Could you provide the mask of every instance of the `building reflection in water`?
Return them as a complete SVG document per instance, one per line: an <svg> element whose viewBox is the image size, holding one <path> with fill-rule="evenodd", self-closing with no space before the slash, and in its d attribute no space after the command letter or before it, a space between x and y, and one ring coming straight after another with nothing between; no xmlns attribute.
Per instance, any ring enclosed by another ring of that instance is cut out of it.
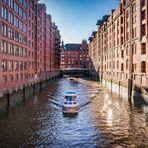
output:
<svg viewBox="0 0 148 148"><path fill-rule="evenodd" d="M146 139L148 139L148 134L145 134L145 132L148 127L146 124L146 119L147 115L143 113L139 110L138 109L128 105L128 100L120 98L117 97L117 96L106 91L107 92L102 92L98 95L96 97L92 103L91 105L91 109L94 123L96 127L102 136L108 139L112 145L120 143L120 145L125 146L135 146L133 147L139 146L148 145L148 143Z"/></svg>

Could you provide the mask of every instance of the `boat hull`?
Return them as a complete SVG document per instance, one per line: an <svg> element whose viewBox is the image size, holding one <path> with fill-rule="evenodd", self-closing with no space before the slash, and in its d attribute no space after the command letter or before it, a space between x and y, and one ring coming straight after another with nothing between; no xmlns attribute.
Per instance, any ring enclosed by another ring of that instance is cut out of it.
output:
<svg viewBox="0 0 148 148"><path fill-rule="evenodd" d="M63 106L63 114L78 114L79 110L79 106L71 107Z"/></svg>

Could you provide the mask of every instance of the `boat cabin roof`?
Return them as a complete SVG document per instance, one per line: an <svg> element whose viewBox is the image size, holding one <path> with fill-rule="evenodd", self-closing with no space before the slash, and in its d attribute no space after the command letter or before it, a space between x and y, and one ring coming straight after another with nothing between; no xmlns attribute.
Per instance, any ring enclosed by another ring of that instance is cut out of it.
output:
<svg viewBox="0 0 148 148"><path fill-rule="evenodd" d="M65 96L76 96L77 95L76 92L67 92L66 91Z"/></svg>

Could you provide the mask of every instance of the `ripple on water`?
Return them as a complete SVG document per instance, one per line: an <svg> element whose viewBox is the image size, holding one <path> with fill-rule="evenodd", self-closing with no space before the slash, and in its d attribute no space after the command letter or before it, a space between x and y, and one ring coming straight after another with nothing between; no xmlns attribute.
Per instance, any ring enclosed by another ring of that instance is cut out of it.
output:
<svg viewBox="0 0 148 148"><path fill-rule="evenodd" d="M35 147L66 148L74 147L75 148L111 148L109 147L118 148L123 148L148 147L148 115L143 113L142 111L129 105L126 99L118 98L118 95L112 94L98 83L87 80L75 79L71 81L67 79L62 79L53 83L45 90L44 90L34 98L34 97L27 100L25 105L18 106L10 111L0 118L0 131L2 131L0 135L0 147ZM82 109L77 116L69 117L65 117L62 113L58 106L51 101L51 99L61 104L63 97L64 93L70 89L78 92L81 106L82 104Z"/></svg>

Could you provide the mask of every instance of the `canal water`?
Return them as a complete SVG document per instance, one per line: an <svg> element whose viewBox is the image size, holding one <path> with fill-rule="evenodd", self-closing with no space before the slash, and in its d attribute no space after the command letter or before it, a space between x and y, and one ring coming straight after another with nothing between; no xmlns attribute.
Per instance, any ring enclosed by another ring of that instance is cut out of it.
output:
<svg viewBox="0 0 148 148"><path fill-rule="evenodd" d="M143 148L148 147L148 114L137 108L130 106L126 98L119 98L118 95L112 93L106 88L102 86L97 82L93 82L89 80L82 79L78 79L70 80L65 78L52 83L46 88L39 92L35 97L31 97L24 102L22 102L13 108L6 112L0 114L0 147L9 148L26 147L30 147L65 148L109 148L113 147L118 148L126 147L133 148ZM60 105L62 101L63 96L66 91L77 91L80 102L81 108L79 113L75 116L65 116L62 114Z"/></svg>

